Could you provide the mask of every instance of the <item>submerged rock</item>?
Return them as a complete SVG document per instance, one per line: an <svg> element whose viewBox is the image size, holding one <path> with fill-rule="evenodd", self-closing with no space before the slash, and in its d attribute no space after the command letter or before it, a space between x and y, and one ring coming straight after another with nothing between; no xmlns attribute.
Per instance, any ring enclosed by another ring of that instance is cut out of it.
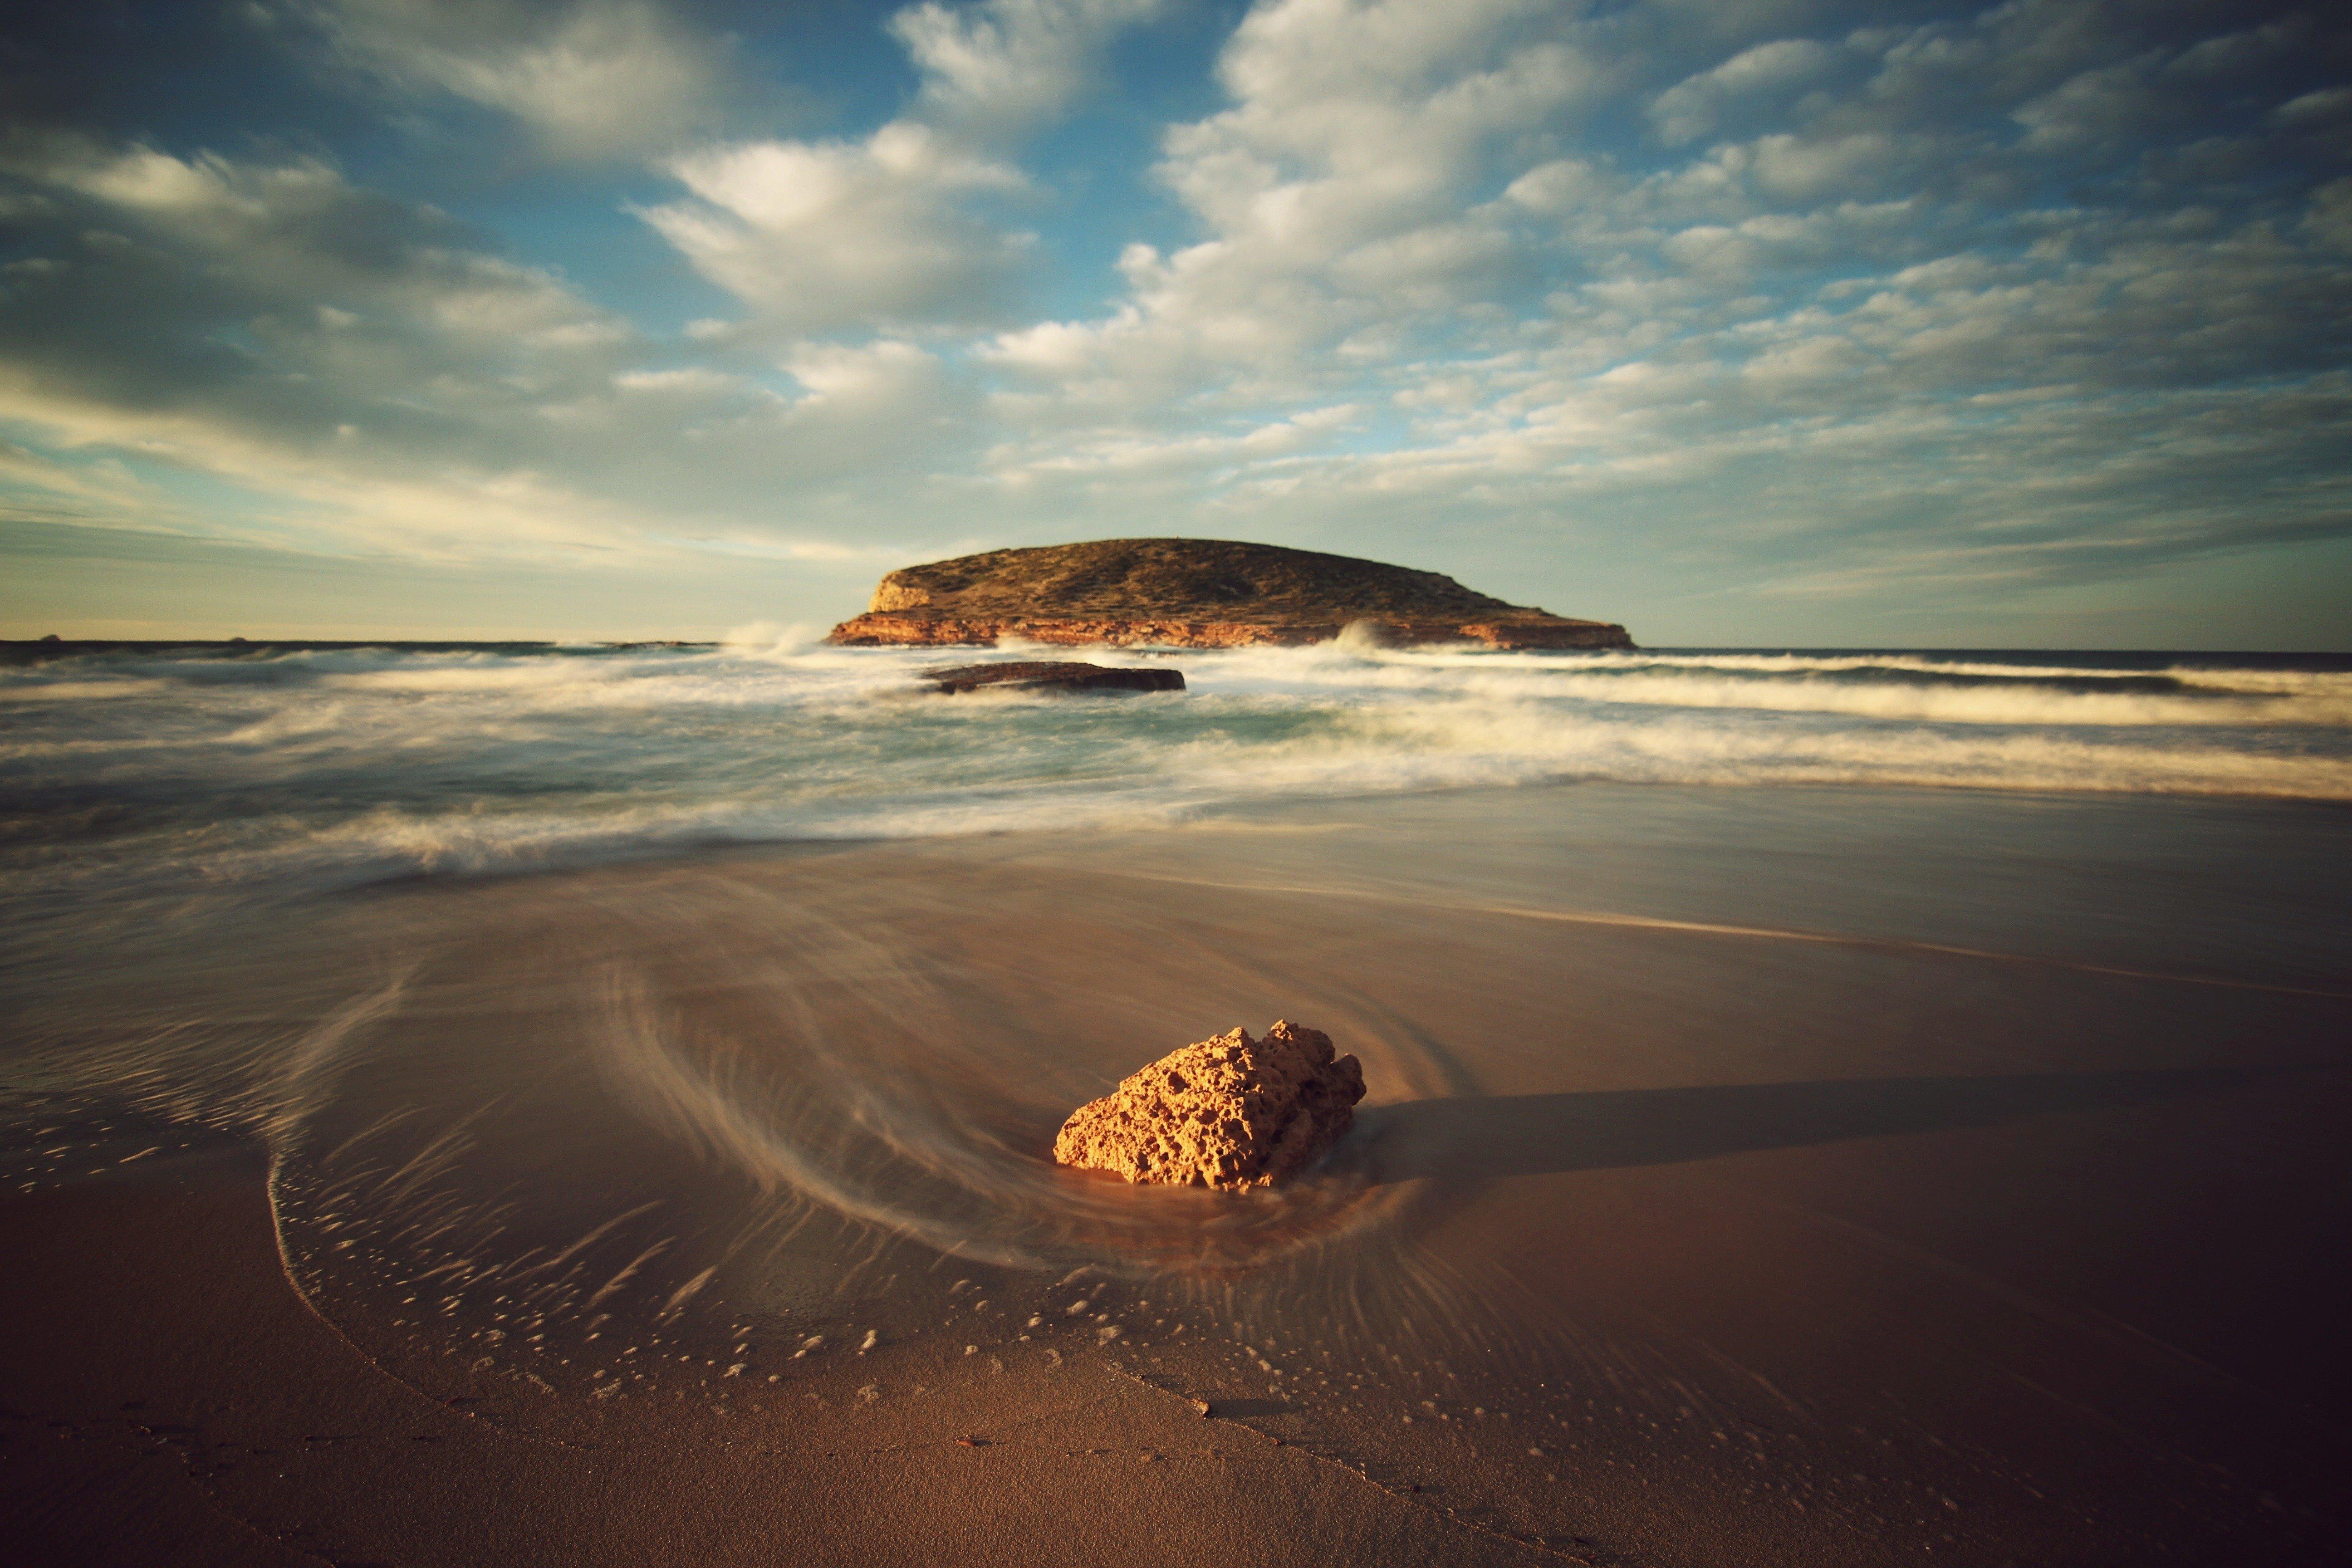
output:
<svg viewBox="0 0 2352 1568"><path fill-rule="evenodd" d="M936 683L938 690L950 694L967 692L985 686L1018 690L1078 691L1151 691L1185 689L1182 673L1168 668L1104 667L1084 662L995 662L923 671L923 678Z"/></svg>
<svg viewBox="0 0 2352 1568"><path fill-rule="evenodd" d="M1277 1020L1262 1039L1253 1040L1243 1028L1175 1050L1124 1080L1112 1094L1082 1106L1068 1118L1055 1140L1055 1157L1061 1164L1115 1172L1131 1182L1203 1185L1238 1191L1276 1184L1303 1168L1347 1130L1364 1089L1360 1066L1353 1055L1335 1058L1330 1038L1320 1031Z"/></svg>

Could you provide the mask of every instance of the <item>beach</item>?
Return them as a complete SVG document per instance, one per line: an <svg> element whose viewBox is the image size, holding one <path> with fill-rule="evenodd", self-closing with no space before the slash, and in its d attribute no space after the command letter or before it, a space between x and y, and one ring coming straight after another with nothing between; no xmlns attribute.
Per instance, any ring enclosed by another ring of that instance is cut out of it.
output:
<svg viewBox="0 0 2352 1568"><path fill-rule="evenodd" d="M866 650L123 656L11 671L5 1176L0 1500L47 1561L1886 1563L2335 1563L2352 1541L2343 1252L2352 1228L2349 674L2320 662L2034 656L1468 655L1333 648L1182 656L1189 691L1108 700L912 695L904 655ZM1348 1139L1303 1179L1269 1194L1137 1187L1050 1163L1061 1118L1174 1046L1286 1017L1360 1057L1369 1091Z"/></svg>

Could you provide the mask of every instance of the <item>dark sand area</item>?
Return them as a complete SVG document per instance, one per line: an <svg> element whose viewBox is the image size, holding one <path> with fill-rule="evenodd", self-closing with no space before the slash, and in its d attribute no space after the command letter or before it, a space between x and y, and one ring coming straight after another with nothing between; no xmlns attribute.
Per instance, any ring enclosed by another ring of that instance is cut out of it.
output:
<svg viewBox="0 0 2352 1568"><path fill-rule="evenodd" d="M1100 1563L1544 1562L1546 1555L1468 1533L1325 1462L1092 1365L1049 1379L967 1376L924 1405L877 1409L850 1430L819 1422L734 1420L696 1410L640 1433L583 1414L520 1422L454 1373L423 1384L387 1373L301 1302L279 1268L259 1172L240 1158L212 1156L95 1187L0 1205L0 1241L12 1263L0 1285L7 1405L0 1413L0 1499L11 1562L54 1563Z"/></svg>
<svg viewBox="0 0 2352 1568"><path fill-rule="evenodd" d="M808 847L512 879L415 883L131 934L106 960L28 966L0 1241L0 1524L53 1563L1622 1563L1674 1565L2326 1563L2352 1548L2352 1355L2342 1341L2352 1215L2352 981L2342 900L2352 816L2330 807L1905 791L1589 788L1274 808L1178 832ZM1172 1045L1281 1016L1310 1023L1363 1058L1370 1090L1355 1132L1308 1182L1254 1198L1133 1188L1055 1169L1042 1156L1062 1113Z"/></svg>

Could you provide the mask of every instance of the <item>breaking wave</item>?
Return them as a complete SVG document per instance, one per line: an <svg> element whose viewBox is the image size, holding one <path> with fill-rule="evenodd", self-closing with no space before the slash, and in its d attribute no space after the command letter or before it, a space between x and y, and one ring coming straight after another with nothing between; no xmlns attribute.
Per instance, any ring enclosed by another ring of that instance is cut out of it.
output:
<svg viewBox="0 0 2352 1568"><path fill-rule="evenodd" d="M733 842L920 837L1049 827L1163 826L1252 801L1594 779L1705 785L1828 784L2352 799L2352 659L2126 655L1729 652L1536 654L1345 646L1112 655L1181 663L1190 691L1117 700L929 696L915 678L940 652L828 648L770 637L723 648L380 649L89 655L0 670L0 900L123 879L206 886L360 881L422 873L500 871Z"/></svg>

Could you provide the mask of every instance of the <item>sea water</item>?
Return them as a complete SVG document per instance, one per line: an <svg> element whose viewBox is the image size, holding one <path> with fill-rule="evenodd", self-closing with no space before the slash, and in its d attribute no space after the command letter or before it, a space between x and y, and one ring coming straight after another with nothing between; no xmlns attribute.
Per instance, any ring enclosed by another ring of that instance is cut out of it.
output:
<svg viewBox="0 0 2352 1568"><path fill-rule="evenodd" d="M940 653L814 647L172 650L60 658L0 671L0 900L13 1028L0 1053L10 1186L36 1190L214 1139L259 1151L292 1283L386 1370L528 1424L645 1434L697 1409L851 1441L862 1422L961 1389L1093 1367L1192 1397L1501 1536L1685 1560L1693 1517L1738 1561L2069 1561L2252 1541L2280 1563L2340 1540L2346 1513L2324 1392L2352 1388L2333 1330L2346 1301L2302 1261L2345 1240L2343 1119L2352 1006L2352 660L2211 656L1699 651L1518 654L1348 647L1097 656L1178 665L1185 693L1114 698L932 694L919 679ZM1288 1015L1360 1055L1371 1089L1350 1139L1294 1188L1250 1197L1131 1187L1052 1166L1059 1117L1167 1048Z"/></svg>
<svg viewBox="0 0 2352 1568"><path fill-rule="evenodd" d="M941 653L800 647L407 652L397 648L231 653L217 647L63 658L0 669L0 910L16 917L75 890L317 887L415 874L510 871L720 843L929 837L1041 828L1158 826L1249 802L1586 780L1724 785L1855 784L2345 801L2352 796L2352 658L2169 654L1675 652L1508 653L1324 647L1117 655L1182 667L1185 695L1080 702L1005 694L940 700L917 679Z"/></svg>

